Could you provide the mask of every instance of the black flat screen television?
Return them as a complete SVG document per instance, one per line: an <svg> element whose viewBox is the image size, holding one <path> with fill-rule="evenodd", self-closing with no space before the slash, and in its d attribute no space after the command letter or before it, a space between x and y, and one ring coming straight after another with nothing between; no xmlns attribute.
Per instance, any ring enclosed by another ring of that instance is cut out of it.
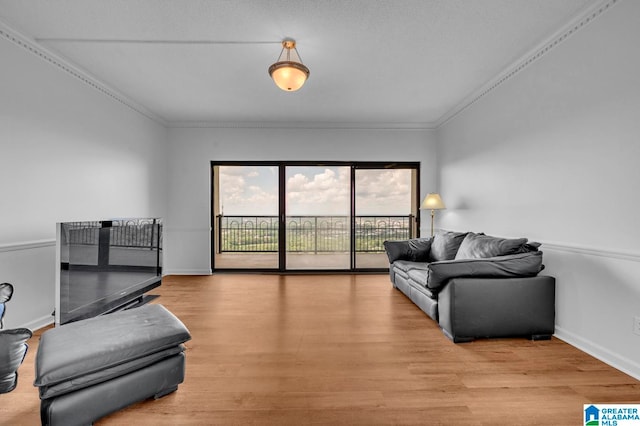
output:
<svg viewBox="0 0 640 426"><path fill-rule="evenodd" d="M162 220L158 218L131 218L96 221L66 222L57 223L55 311L55 320L56 326L104 314L144 302L145 293L152 289L161 285L162 273Z"/></svg>

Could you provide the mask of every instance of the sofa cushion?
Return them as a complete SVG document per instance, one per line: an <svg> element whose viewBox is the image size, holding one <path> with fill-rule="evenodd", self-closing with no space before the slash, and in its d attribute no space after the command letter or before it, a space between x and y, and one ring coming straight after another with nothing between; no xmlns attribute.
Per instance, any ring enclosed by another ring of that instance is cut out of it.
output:
<svg viewBox="0 0 640 426"><path fill-rule="evenodd" d="M431 245L430 257L430 261L436 261L453 260L462 242L467 234L466 232L463 233L447 231L443 231L436 234Z"/></svg>
<svg viewBox="0 0 640 426"><path fill-rule="evenodd" d="M15 387L17 383L17 370L23 361L28 348L26 341L32 336L31 330L24 328L17 328L19 329L0 330L0 393L4 393L12 391Z"/></svg>
<svg viewBox="0 0 640 426"><path fill-rule="evenodd" d="M527 238L508 239L495 237L487 235L469 232L460 245L454 259L463 259L486 258L509 255L522 252L524 245L528 242Z"/></svg>
<svg viewBox="0 0 640 426"><path fill-rule="evenodd" d="M536 251L537 252L520 253L511 255L488 258L476 259L465 259L435 262L428 264L428 272L426 286L432 289L438 289L447 283L449 279L470 277L479 278L497 278L528 277L537 275L543 268L542 261L542 252Z"/></svg>
<svg viewBox="0 0 640 426"><path fill-rule="evenodd" d="M439 291L439 289L430 289L426 287L422 284L417 284L413 279L409 279L409 284L411 288L411 292L415 294L415 292L418 292L427 297L434 300L437 300L437 295Z"/></svg>
<svg viewBox="0 0 640 426"><path fill-rule="evenodd" d="M407 272L409 283L415 286L418 286L430 291L430 293L435 294L435 289L430 289L426 287L426 284L428 276L428 269L414 269Z"/></svg>
<svg viewBox="0 0 640 426"><path fill-rule="evenodd" d="M417 262L428 260L432 242L432 238L417 238L401 241L384 241L383 245L389 259L389 263L393 263L397 260L405 260Z"/></svg>
<svg viewBox="0 0 640 426"><path fill-rule="evenodd" d="M408 276L408 272L414 269L423 270L427 270L429 264L426 262L416 262L405 260L401 260L394 262L393 267L395 271L403 276Z"/></svg>

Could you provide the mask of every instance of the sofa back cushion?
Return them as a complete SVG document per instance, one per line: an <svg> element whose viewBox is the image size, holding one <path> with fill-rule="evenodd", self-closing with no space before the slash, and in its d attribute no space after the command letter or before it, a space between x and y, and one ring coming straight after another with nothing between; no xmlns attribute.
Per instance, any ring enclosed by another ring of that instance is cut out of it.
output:
<svg viewBox="0 0 640 426"><path fill-rule="evenodd" d="M412 239L399 241L384 241L383 244L390 264L398 260L403 260L417 262L424 262L428 261L433 238L416 238Z"/></svg>
<svg viewBox="0 0 640 426"><path fill-rule="evenodd" d="M445 231L437 232L431 245L429 261L436 261L453 260L456 256L456 254L467 233Z"/></svg>
<svg viewBox="0 0 640 426"><path fill-rule="evenodd" d="M495 237L487 235L470 232L465 236L455 256L455 259L468 259L485 258L508 255L518 253L536 250L526 250L527 238L508 239Z"/></svg>

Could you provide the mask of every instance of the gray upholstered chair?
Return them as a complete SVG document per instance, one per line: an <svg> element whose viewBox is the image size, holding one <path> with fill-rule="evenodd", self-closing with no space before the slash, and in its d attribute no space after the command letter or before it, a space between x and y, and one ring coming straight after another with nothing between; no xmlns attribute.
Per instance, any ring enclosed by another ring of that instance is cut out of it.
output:
<svg viewBox="0 0 640 426"><path fill-rule="evenodd" d="M3 321L6 309L6 304L11 298L13 294L13 286L8 283L2 283L0 286L0 329L4 327Z"/></svg>
<svg viewBox="0 0 640 426"><path fill-rule="evenodd" d="M12 391L17 386L18 375L17 371L24 359L28 348L27 341L32 335L31 330L24 328L16 328L18 329L0 330L0 394Z"/></svg>
<svg viewBox="0 0 640 426"><path fill-rule="evenodd" d="M13 294L13 286L7 282L0 284L0 394L10 392L16 387L18 375L17 371L24 359L28 348L26 341L32 336L32 332L28 329L22 328L7 330L2 330L4 315L6 311L6 304L11 298Z"/></svg>

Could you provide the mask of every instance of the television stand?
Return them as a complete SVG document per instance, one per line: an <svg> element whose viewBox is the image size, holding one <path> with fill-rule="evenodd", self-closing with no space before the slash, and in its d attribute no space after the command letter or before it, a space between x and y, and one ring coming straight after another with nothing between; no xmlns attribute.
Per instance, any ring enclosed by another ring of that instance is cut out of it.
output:
<svg viewBox="0 0 640 426"><path fill-rule="evenodd" d="M130 309L145 305L146 304L159 297L159 295L151 295L143 294L131 300L127 301L127 302L112 309L102 314L103 315L111 313Z"/></svg>

